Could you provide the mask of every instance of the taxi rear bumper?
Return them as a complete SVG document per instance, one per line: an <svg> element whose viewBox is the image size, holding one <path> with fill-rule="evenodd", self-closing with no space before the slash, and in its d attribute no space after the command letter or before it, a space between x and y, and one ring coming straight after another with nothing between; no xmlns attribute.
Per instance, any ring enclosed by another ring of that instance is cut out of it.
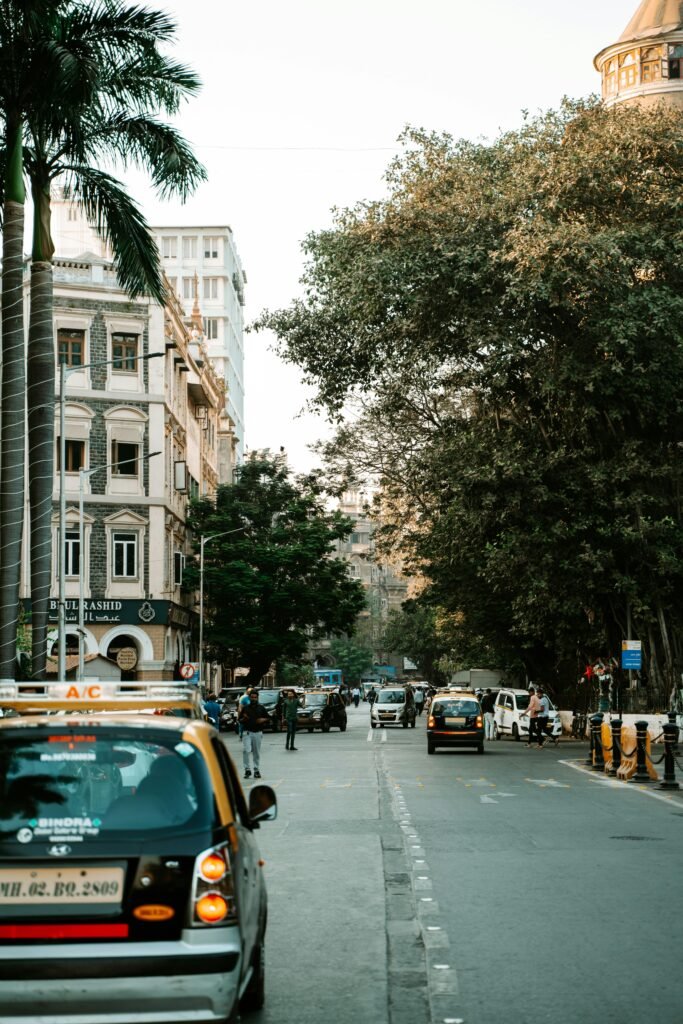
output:
<svg viewBox="0 0 683 1024"><path fill-rule="evenodd" d="M168 1024L172 1022L224 1022L236 1006L240 995L241 953L233 942L207 945L190 950L185 943L159 943L97 945L97 955L93 957L93 947L44 948L38 946L0 950L0 1024Z"/></svg>

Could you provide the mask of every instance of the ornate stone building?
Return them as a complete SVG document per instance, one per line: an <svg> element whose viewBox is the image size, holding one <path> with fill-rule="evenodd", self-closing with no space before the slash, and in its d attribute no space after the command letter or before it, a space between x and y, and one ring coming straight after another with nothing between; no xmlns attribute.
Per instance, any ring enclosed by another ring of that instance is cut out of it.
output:
<svg viewBox="0 0 683 1024"><path fill-rule="evenodd" d="M683 4L677 0L643 0L618 40L600 51L594 59L594 63L602 78L602 97L606 105L633 102L652 104L662 101L683 108Z"/></svg>

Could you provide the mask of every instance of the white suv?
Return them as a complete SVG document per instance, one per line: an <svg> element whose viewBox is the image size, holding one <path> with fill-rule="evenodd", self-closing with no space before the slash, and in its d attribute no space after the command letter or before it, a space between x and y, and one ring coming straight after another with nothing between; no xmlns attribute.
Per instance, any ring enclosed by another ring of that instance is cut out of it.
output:
<svg viewBox="0 0 683 1024"><path fill-rule="evenodd" d="M529 715L521 715L528 708L529 700L529 694L527 690L505 688L498 692L494 709L494 738L499 740L504 736L510 736L518 741L522 738L528 741L529 727ZM561 736L562 728L559 713L548 696L550 708L546 733L547 737L557 740Z"/></svg>

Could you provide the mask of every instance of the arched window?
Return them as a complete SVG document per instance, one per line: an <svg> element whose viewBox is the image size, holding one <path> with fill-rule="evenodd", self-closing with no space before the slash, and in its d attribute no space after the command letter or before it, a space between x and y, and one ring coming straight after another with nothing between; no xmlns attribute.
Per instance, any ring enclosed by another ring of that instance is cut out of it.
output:
<svg viewBox="0 0 683 1024"><path fill-rule="evenodd" d="M604 95L609 96L616 93L617 85L617 58L613 58L606 62L603 69Z"/></svg>
<svg viewBox="0 0 683 1024"><path fill-rule="evenodd" d="M619 89L628 89L636 84L637 71L636 56L635 51L629 51L619 55Z"/></svg>
<svg viewBox="0 0 683 1024"><path fill-rule="evenodd" d="M659 46L641 48L641 80L643 83L652 82L661 79L662 64L660 47Z"/></svg>

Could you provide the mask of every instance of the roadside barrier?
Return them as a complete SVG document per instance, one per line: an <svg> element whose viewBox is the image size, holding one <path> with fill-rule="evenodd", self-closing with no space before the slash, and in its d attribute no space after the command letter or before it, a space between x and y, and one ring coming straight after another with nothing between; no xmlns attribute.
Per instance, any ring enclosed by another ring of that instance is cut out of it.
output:
<svg viewBox="0 0 683 1024"><path fill-rule="evenodd" d="M621 764L621 733L623 724L621 719L613 719L608 726L611 730L611 746L610 751L612 756L606 764L605 770L610 777L617 777Z"/></svg>
<svg viewBox="0 0 683 1024"><path fill-rule="evenodd" d="M676 790L681 789L675 777L675 753L677 748L678 734L678 725L670 722L663 726L665 751L664 754L664 775L663 780L657 788L665 790Z"/></svg>
<svg viewBox="0 0 683 1024"><path fill-rule="evenodd" d="M597 713L591 717L592 760L591 766L593 771L600 772L604 772L605 768L602 739L603 717L603 713Z"/></svg>

